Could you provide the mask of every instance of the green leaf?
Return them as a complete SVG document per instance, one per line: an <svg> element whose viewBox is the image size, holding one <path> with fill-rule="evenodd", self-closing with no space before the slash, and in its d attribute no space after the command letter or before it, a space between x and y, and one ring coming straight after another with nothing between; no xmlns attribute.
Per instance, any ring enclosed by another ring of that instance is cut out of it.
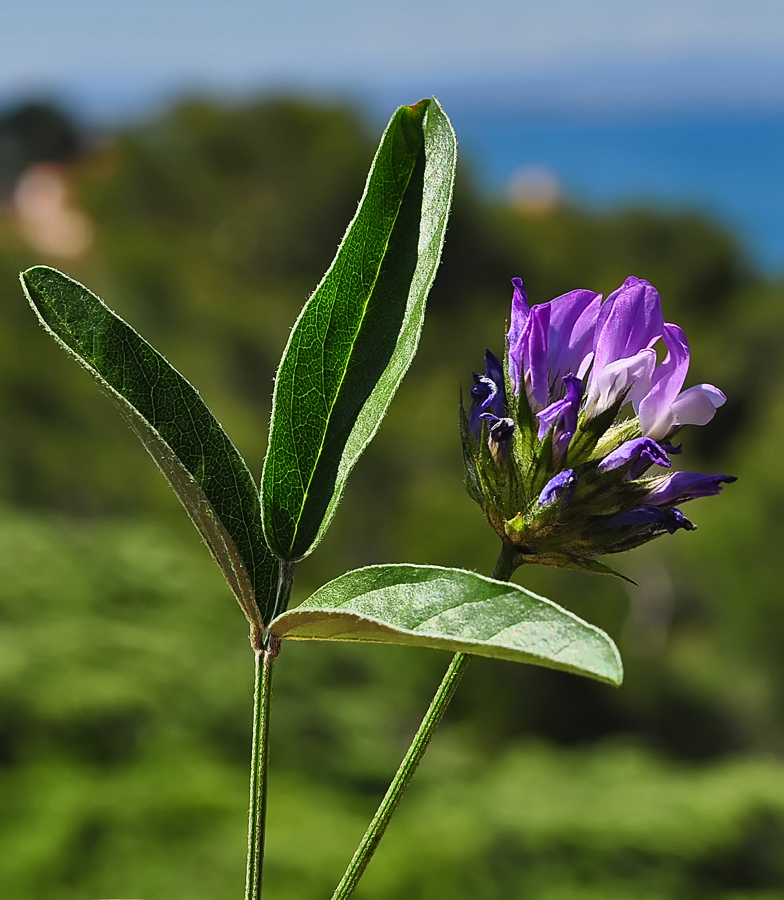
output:
<svg viewBox="0 0 784 900"><path fill-rule="evenodd" d="M84 286L53 268L38 266L21 273L22 288L47 332L91 374L129 423L171 485L210 550L252 626L259 630L272 615L278 578L279 563L266 546L262 530L259 498L253 478L241 456L192 385L139 335Z"/></svg>
<svg viewBox="0 0 784 900"><path fill-rule="evenodd" d="M457 147L451 125L435 99L398 109L386 129L371 169L361 203L332 264L294 326L276 377L270 438L262 479L263 526L270 546L285 561L305 557L321 539L338 505L350 471L375 433L416 351L423 322L426 298L438 267L452 195Z"/></svg>
<svg viewBox="0 0 784 900"><path fill-rule="evenodd" d="M588 676L618 686L624 676L618 650L608 635L559 606L516 585L491 579L465 570L404 564L375 566L352 571L323 586L298 607L279 616L270 624L270 632L280 639L356 641L392 643L445 649L539 665Z"/></svg>

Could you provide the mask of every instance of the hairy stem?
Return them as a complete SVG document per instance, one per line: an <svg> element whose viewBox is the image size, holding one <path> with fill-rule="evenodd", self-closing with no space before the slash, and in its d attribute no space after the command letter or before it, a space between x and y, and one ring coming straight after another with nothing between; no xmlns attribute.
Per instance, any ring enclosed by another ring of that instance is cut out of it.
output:
<svg viewBox="0 0 784 900"><path fill-rule="evenodd" d="M397 807L432 739L455 692L471 656L460 651L454 656L446 673L399 768L331 900L347 900L353 893L378 846ZM500 580L509 580L514 569L515 548L505 543L491 576Z"/></svg>
<svg viewBox="0 0 784 900"><path fill-rule="evenodd" d="M262 893L262 876L266 820L270 706L273 665L280 645L273 640L265 647L255 649L255 674L253 739L251 768L247 867L245 900L260 900Z"/></svg>
<svg viewBox="0 0 784 900"><path fill-rule="evenodd" d="M503 581L509 581L516 567L515 562L518 552L517 548L513 545L502 541L502 549L491 576L496 579Z"/></svg>
<svg viewBox="0 0 784 900"><path fill-rule="evenodd" d="M245 900L260 900L262 893L262 880L267 807L267 789L269 762L269 730L273 664L280 650L280 642L268 633L262 634L254 631L250 637L255 655L254 706L252 755L251 766L247 864ZM295 567L293 563L282 562L273 617L286 609L293 584Z"/></svg>
<svg viewBox="0 0 784 900"><path fill-rule="evenodd" d="M375 851L438 726L455 691L470 658L469 654L457 653L453 659L407 752L374 817L333 896L333 900L343 900L351 896Z"/></svg>

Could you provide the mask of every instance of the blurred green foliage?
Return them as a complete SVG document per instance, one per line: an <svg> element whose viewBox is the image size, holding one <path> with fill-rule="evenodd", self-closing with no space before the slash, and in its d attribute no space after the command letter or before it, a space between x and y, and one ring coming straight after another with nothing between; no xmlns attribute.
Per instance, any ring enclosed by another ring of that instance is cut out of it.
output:
<svg viewBox="0 0 784 900"><path fill-rule="evenodd" d="M662 293L666 318L685 327L694 351L689 383L712 381L730 397L711 425L686 432L679 467L738 474L738 484L689 508L700 530L661 541L616 562L639 588L611 579L533 568L517 580L607 629L620 644L628 674L621 691L552 671L488 660L474 660L451 711L356 896L562 900L784 897L784 627L780 587L784 481L779 460L784 433L784 286L755 274L733 238L697 216L633 209L598 215L567 206L534 216L479 197L462 171L440 273L433 288L421 349L377 438L353 473L344 503L322 547L298 571L295 600L350 567L381 562L425 562L491 571L496 540L463 490L456 410L458 386L467 387L486 345L501 353L512 275L522 275L535 302L581 286L609 292L631 273L650 279ZM243 617L155 467L93 383L40 332L16 284L16 272L38 262L58 265L99 293L195 384L258 474L261 466L274 370L291 323L328 264L357 203L375 142L351 111L281 99L231 107L195 100L112 137L69 170L74 196L96 225L96 241L86 256L65 262L27 247L9 210L0 215L0 410L5 426L0 444L0 877L0 896L24 900L123 897L220 900L242 895L252 666ZM305 900L327 895L338 880L446 665L448 655L396 647L286 645L276 672L269 850L269 896Z"/></svg>

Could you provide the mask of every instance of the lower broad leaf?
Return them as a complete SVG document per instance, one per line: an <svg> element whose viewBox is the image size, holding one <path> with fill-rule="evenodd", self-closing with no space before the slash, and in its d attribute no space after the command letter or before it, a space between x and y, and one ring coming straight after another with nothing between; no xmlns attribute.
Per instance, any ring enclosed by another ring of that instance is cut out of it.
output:
<svg viewBox="0 0 784 900"><path fill-rule="evenodd" d="M623 671L618 649L606 633L552 602L512 583L498 581L469 571L431 566L403 564L368 567L347 573L322 587L301 605L274 619L269 630L279 639L381 642L445 649L539 665L582 675L615 685L622 683Z"/></svg>

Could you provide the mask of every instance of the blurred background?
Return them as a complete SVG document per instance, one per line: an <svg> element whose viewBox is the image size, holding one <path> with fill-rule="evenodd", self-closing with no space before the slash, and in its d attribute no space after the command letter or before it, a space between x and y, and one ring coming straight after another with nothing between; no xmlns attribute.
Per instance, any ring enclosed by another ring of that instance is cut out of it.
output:
<svg viewBox="0 0 784 900"><path fill-rule="evenodd" d="M784 8L773 0L474 2L466 0L260 4L237 0L141 0L134 4L6 0L0 34L0 632L0 896L23 900L135 897L154 900L227 900L242 896L253 669L243 617L166 484L110 404L39 328L18 287L17 271L35 263L53 264L96 290L197 386L252 467L261 471L273 376L289 327L327 266L357 203L380 131L395 106L437 93L455 126L462 154L454 210L418 356L377 438L353 474L343 506L322 546L298 571L294 602L348 568L379 562L427 562L490 571L499 547L463 488L455 405L487 347L501 353L513 275L522 275L535 302L581 286L608 293L631 273L648 279L661 291L666 318L685 327L693 348L689 383L715 382L730 398L711 425L685 433L680 467L740 476L724 494L688 506L698 532L678 534L611 562L637 583L533 568L516 579L609 631L621 648L628 674L620 690L543 669L475 659L357 897L563 900L784 899L784 599L781 595L784 411ZM330 896L450 657L401 647L286 645L276 671L268 874L269 897L302 900Z"/></svg>

